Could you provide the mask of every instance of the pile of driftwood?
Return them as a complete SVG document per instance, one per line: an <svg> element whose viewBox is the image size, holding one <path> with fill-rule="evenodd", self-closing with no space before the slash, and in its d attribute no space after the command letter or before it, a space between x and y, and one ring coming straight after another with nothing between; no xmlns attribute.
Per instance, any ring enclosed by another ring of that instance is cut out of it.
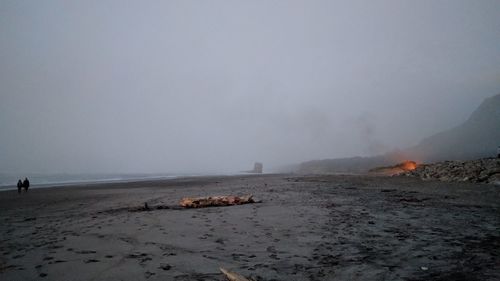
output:
<svg viewBox="0 0 500 281"><path fill-rule="evenodd" d="M219 196L207 197L189 198L185 198L181 199L180 204L182 207L189 208L200 208L216 206L222 206L239 205L244 204L255 203L252 195L247 195L243 196Z"/></svg>

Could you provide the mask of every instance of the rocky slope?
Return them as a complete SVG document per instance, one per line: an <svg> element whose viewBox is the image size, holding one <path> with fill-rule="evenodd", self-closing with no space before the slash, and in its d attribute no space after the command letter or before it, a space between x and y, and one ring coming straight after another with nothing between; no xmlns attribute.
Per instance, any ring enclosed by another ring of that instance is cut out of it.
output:
<svg viewBox="0 0 500 281"><path fill-rule="evenodd" d="M496 158L486 158L482 159L465 161L447 161L430 164L424 164L420 165L415 169L402 174L407 176L418 177L425 180L457 181L477 182L484 183L500 184L500 159Z"/></svg>

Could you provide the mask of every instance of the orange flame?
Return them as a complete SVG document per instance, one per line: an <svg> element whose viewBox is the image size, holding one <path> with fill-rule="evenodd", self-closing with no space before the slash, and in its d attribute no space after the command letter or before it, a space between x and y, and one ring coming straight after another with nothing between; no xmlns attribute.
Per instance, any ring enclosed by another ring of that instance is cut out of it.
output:
<svg viewBox="0 0 500 281"><path fill-rule="evenodd" d="M401 169L406 170L404 171L408 171L415 170L417 167L417 163L413 161L406 160L400 164Z"/></svg>

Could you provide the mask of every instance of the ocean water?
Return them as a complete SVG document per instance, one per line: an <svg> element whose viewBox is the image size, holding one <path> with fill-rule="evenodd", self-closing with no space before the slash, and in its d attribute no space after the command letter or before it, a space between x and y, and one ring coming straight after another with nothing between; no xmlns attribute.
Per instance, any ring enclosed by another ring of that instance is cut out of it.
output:
<svg viewBox="0 0 500 281"><path fill-rule="evenodd" d="M106 183L135 181L152 179L170 179L182 176L197 176L195 175L151 174L24 174L4 173L0 173L0 191L3 190L17 189L17 182L19 179L24 180L25 176L29 178L30 184L30 188L36 188L53 186L57 186L81 184Z"/></svg>

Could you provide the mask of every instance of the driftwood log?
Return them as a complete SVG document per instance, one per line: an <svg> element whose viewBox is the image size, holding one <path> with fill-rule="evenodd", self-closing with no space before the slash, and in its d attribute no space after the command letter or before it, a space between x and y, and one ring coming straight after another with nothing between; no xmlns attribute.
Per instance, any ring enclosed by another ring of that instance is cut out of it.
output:
<svg viewBox="0 0 500 281"><path fill-rule="evenodd" d="M182 207L189 208L200 208L216 206L225 206L246 204L251 203L255 203L252 195L247 195L243 196L219 196L207 197L189 198L185 198L181 199L180 204Z"/></svg>
<svg viewBox="0 0 500 281"><path fill-rule="evenodd" d="M221 267L220 270L226 277L229 281L249 281L252 279L248 279L234 272L228 271L228 270Z"/></svg>

